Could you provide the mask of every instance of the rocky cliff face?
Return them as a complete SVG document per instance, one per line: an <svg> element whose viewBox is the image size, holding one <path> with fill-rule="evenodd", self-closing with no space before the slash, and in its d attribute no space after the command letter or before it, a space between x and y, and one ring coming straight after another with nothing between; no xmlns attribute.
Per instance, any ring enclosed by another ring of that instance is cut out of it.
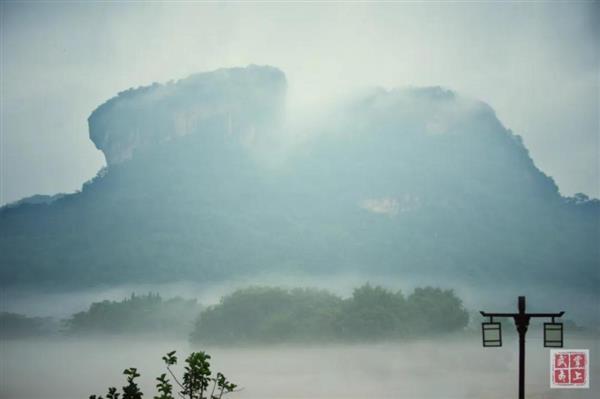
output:
<svg viewBox="0 0 600 399"><path fill-rule="evenodd" d="M127 90L98 107L88 119L90 138L99 150L103 152L109 166L130 159L136 150L191 134L197 134L217 127L229 135L237 137L243 141L252 142L256 131L277 123L283 105L286 86L285 75L280 71L271 67L250 66L246 68L221 69L213 72L196 74L180 81Z"/></svg>

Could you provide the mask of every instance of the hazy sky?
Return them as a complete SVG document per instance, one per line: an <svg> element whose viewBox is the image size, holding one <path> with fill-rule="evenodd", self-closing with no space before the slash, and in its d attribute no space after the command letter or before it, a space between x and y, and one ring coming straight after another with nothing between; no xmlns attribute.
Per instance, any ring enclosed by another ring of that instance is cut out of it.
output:
<svg viewBox="0 0 600 399"><path fill-rule="evenodd" d="M441 85L489 103L506 126L522 136L537 166L554 178L564 195L581 192L600 197L599 91L600 11L599 2L463 3L288 4L216 2L212 3L98 2L1 2L1 145L0 203L7 203L28 195L75 191L104 164L103 156L88 139L87 118L95 107L125 88L182 78L192 73L230 66L267 63L283 69L288 78L292 106L309 105L371 84L385 87Z"/></svg>

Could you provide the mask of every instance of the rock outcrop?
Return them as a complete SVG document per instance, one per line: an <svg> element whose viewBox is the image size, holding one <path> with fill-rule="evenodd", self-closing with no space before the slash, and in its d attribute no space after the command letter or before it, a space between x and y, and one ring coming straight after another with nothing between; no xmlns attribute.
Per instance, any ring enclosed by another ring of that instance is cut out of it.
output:
<svg viewBox="0 0 600 399"><path fill-rule="evenodd" d="M108 166L130 159L136 150L183 136L199 133L217 127L224 130L228 135L236 136L243 140L252 141L257 131L275 123L282 109L286 86L285 75L276 68L261 66L251 66L244 68L221 69L213 72L196 74L181 80L164 84L156 83L150 86L124 91L97 108L88 119L90 138L99 150L103 151Z"/></svg>

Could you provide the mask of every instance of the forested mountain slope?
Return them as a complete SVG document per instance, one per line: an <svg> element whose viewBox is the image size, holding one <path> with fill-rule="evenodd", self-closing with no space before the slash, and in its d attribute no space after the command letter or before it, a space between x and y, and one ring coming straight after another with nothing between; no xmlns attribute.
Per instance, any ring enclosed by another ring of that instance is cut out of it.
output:
<svg viewBox="0 0 600 399"><path fill-rule="evenodd" d="M276 68L252 66L195 75L177 82L128 90L97 108L89 118L90 137L106 157L108 166L78 192L43 203L22 203L0 209L0 283L5 286L81 287L132 282L215 281L261 273L306 273L312 275L333 275L347 272L389 276L424 276L432 282L453 278L471 286L485 280L501 286L507 284L595 292L599 284L600 205L597 200L561 197L552 179L537 169L519 137L502 126L489 106L440 88L376 90L330 111L326 119L313 124L305 139L286 145L289 127L285 118L285 76Z"/></svg>

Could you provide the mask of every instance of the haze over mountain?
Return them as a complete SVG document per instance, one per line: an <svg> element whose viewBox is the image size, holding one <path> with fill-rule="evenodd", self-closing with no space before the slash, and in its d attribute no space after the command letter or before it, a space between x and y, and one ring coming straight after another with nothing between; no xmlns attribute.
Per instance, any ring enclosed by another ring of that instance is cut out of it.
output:
<svg viewBox="0 0 600 399"><path fill-rule="evenodd" d="M285 75L273 67L250 66L198 74L179 81L127 90L98 107L89 118L90 138L106 157L107 166L78 193L17 203L0 209L0 284L5 287L41 287L59 290L107 285L183 281L214 282L260 274L333 276L350 273L399 279L422 279L431 283L456 282L466 286L529 288L596 297L599 277L600 202L581 196L562 198L554 181L536 167L518 136L503 126L489 106L438 87L390 90L374 89L298 125L288 123L285 106Z"/></svg>

